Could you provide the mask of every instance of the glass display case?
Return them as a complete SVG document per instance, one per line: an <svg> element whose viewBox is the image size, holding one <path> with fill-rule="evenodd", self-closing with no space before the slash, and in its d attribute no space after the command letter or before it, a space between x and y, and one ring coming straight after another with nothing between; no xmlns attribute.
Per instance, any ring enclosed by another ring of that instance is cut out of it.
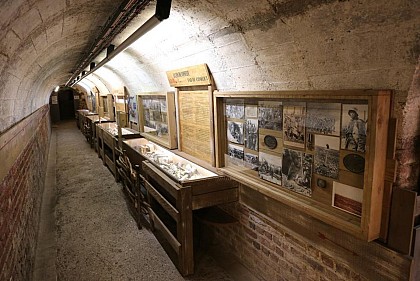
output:
<svg viewBox="0 0 420 281"><path fill-rule="evenodd" d="M139 122L139 127L144 137L165 147L171 149L177 148L176 133L176 124L175 113L174 92L148 92L146 93L141 93L137 95L137 99Z"/></svg>
<svg viewBox="0 0 420 281"><path fill-rule="evenodd" d="M114 121L109 123L100 123L96 124L96 136L98 147L98 154L103 160L104 165L108 166L113 174L117 176L115 163L116 163L117 152L116 148L118 147L118 126ZM140 137L140 133L129 128L121 128L121 135L123 139L136 138Z"/></svg>
<svg viewBox="0 0 420 281"><path fill-rule="evenodd" d="M194 273L193 242L193 212L197 210L231 202L238 201L238 186L237 182L215 172L213 167L204 167L193 162L180 155L182 152L169 150L144 138L142 139L137 138L123 141L123 148L126 154L134 159L132 163L137 164L136 159L145 159L141 163L141 173L144 178L144 185L148 193L150 207L149 214L152 227L155 231L159 231L161 235L168 243L161 243L175 264L183 275L188 275Z"/></svg>
<svg viewBox="0 0 420 281"><path fill-rule="evenodd" d="M95 147L96 136L96 132L95 125L98 123L104 123L113 122L108 118L104 118L97 115L90 115L85 118L84 128L84 134L88 142L90 143L91 147Z"/></svg>
<svg viewBox="0 0 420 281"><path fill-rule="evenodd" d="M221 168L225 173L243 183L247 188L256 190L277 199L281 198L281 203L305 210L311 215L368 241L378 238L380 233L382 205L383 177L386 167L385 153L380 156L377 152L386 151L387 132L388 128L390 95L388 91L355 91L303 92L215 92L216 113L214 123L218 125L215 130L217 167ZM247 202L252 206L257 203Z"/></svg>

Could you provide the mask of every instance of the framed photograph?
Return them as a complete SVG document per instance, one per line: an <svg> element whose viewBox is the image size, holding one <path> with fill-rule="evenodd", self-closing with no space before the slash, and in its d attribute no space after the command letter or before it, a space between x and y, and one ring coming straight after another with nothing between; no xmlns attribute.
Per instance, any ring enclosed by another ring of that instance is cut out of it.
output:
<svg viewBox="0 0 420 281"><path fill-rule="evenodd" d="M227 128L227 137L229 142L231 142L239 144L244 144L244 124L240 122L228 121Z"/></svg>
<svg viewBox="0 0 420 281"><path fill-rule="evenodd" d="M335 179L338 179L339 171L339 162L340 158L339 153L340 141L339 137L328 136L322 135L314 135L315 149L315 156L314 163L315 167L314 172L320 175Z"/></svg>
<svg viewBox="0 0 420 281"><path fill-rule="evenodd" d="M245 118L258 118L258 106L255 104L246 104L245 107Z"/></svg>
<svg viewBox="0 0 420 281"><path fill-rule="evenodd" d="M283 122L283 107L281 102L267 101L258 101L258 120L260 129L266 129L278 131L282 131Z"/></svg>
<svg viewBox="0 0 420 281"><path fill-rule="evenodd" d="M138 114L136 97L132 96L129 96L128 100L129 114L129 121L134 123L137 124L138 122Z"/></svg>
<svg viewBox="0 0 420 281"><path fill-rule="evenodd" d="M312 155L303 153L303 152L285 148L282 159L282 186L287 188L295 192L311 197L312 195L311 184L313 157Z"/></svg>
<svg viewBox="0 0 420 281"><path fill-rule="evenodd" d="M346 150L350 150L358 152L364 153L366 149L366 137L368 117L368 105L364 104L342 104L342 115L341 138L341 148Z"/></svg>
<svg viewBox="0 0 420 281"><path fill-rule="evenodd" d="M256 119L247 119L245 125L245 147L252 150L257 151L258 151L258 120Z"/></svg>
<svg viewBox="0 0 420 281"><path fill-rule="evenodd" d="M305 140L305 110L306 110L304 106L284 106L283 111L283 117L284 125L283 123L284 139L284 145L286 145L300 148L304 148Z"/></svg>
<svg viewBox="0 0 420 281"><path fill-rule="evenodd" d="M236 158L242 160L244 159L244 148L241 146L232 144L228 144L228 155L231 157Z"/></svg>
<svg viewBox="0 0 420 281"><path fill-rule="evenodd" d="M272 182L276 184L281 185L282 181L282 157L276 155L270 154L263 152L259 152L259 177L265 180Z"/></svg>
<svg viewBox="0 0 420 281"><path fill-rule="evenodd" d="M335 181L333 182L332 201L332 206L352 214L360 217L362 213L363 189L362 189L347 185Z"/></svg>
<svg viewBox="0 0 420 281"><path fill-rule="evenodd" d="M244 119L244 100L242 99L235 99L233 100L227 100L226 103L225 114L227 118L242 119Z"/></svg>
<svg viewBox="0 0 420 281"><path fill-rule="evenodd" d="M258 155L249 153L245 153L244 156L244 162L247 164L245 165L249 167L253 170L257 171L259 166L259 160Z"/></svg>
<svg viewBox="0 0 420 281"><path fill-rule="evenodd" d="M306 122L306 126L307 132L312 133L330 135L339 136L340 134L341 103L308 103L307 106Z"/></svg>

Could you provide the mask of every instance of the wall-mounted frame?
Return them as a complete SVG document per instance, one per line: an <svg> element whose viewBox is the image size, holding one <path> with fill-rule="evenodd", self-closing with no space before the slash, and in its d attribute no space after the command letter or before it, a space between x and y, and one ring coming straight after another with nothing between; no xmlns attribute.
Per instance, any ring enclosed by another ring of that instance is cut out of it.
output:
<svg viewBox="0 0 420 281"><path fill-rule="evenodd" d="M216 149L216 166L226 174L240 182L245 186L290 206L299 209L316 218L365 240L370 241L380 237L382 205L386 159L388 126L390 115L391 91L348 90L343 91L249 92L214 92L214 114Z"/></svg>
<svg viewBox="0 0 420 281"><path fill-rule="evenodd" d="M175 103L175 94L172 92L146 92L137 94L137 102L139 125L139 130L144 137L165 147L171 149L177 148L176 120Z"/></svg>

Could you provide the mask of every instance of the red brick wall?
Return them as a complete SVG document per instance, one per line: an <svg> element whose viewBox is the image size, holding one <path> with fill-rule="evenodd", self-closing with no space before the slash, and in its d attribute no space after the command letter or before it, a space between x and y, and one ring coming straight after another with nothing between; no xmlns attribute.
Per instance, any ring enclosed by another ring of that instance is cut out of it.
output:
<svg viewBox="0 0 420 281"><path fill-rule="evenodd" d="M50 135L50 124L48 112L48 106L38 109L43 111L41 120L30 120L39 124L37 129L28 144L18 157L7 175L0 183L0 280L30 280L33 265L39 219L40 206L44 183Z"/></svg>
<svg viewBox="0 0 420 281"><path fill-rule="evenodd" d="M212 243L220 249L229 249L239 260L244 265L256 276L266 281L301 280L331 281L346 280L368 280L353 270L348 266L322 251L302 238L273 221L248 208L244 204L236 203L224 207L224 210L238 218L239 222L229 226L219 227L211 227L213 239ZM363 257L356 257L359 259Z"/></svg>

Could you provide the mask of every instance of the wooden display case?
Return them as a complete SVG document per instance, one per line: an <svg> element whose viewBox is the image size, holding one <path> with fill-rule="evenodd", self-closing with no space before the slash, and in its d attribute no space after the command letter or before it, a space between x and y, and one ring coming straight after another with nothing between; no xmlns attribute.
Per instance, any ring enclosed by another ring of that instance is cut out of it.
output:
<svg viewBox="0 0 420 281"><path fill-rule="evenodd" d="M388 125L390 114L391 91L350 90L345 91L247 92L214 92L214 100L216 155L216 165L227 175L243 184L241 194L247 204L261 204L249 201L251 193L258 192L270 198L304 212L313 217L367 241L371 241L380 237L383 193L386 168L386 160ZM273 219L281 222L281 217Z"/></svg>
<svg viewBox="0 0 420 281"><path fill-rule="evenodd" d="M176 120L175 103L175 96L173 92L147 92L145 93L141 93L137 95L137 102L139 122L139 128L142 135L146 138L167 148L172 149L177 148Z"/></svg>
<svg viewBox="0 0 420 281"><path fill-rule="evenodd" d="M103 118L98 116L99 115L90 115L92 116L87 116L85 119L84 128L84 132L83 132L88 142L90 143L91 147L95 147L96 137L96 127L95 129L96 124L100 123L104 123L113 122L113 121L107 118Z"/></svg>
<svg viewBox="0 0 420 281"><path fill-rule="evenodd" d="M85 130L86 118L89 116L93 116L98 115L97 113L89 111L89 110L84 109L82 110L77 110L76 116L77 115L78 117L76 118L78 123L78 126L82 133L85 134Z"/></svg>
<svg viewBox="0 0 420 281"><path fill-rule="evenodd" d="M110 169L114 176L117 176L116 169L116 161L117 153L116 149L118 146L118 129L116 123L101 123L96 125L97 142L98 146L98 156L102 158L104 164ZM139 132L133 130L128 128L122 128L122 138L127 139L140 137Z"/></svg>
<svg viewBox="0 0 420 281"><path fill-rule="evenodd" d="M141 172L145 178L144 184L148 192L150 207L149 214L153 230L160 232L166 242L162 244L183 276L194 273L193 225L193 212L197 210L222 204L237 201L238 197L238 191L236 182L211 170L198 165L164 148L145 139L131 139L124 141L124 145L130 147L129 156L135 150L140 156L132 158L145 159L142 163Z"/></svg>

